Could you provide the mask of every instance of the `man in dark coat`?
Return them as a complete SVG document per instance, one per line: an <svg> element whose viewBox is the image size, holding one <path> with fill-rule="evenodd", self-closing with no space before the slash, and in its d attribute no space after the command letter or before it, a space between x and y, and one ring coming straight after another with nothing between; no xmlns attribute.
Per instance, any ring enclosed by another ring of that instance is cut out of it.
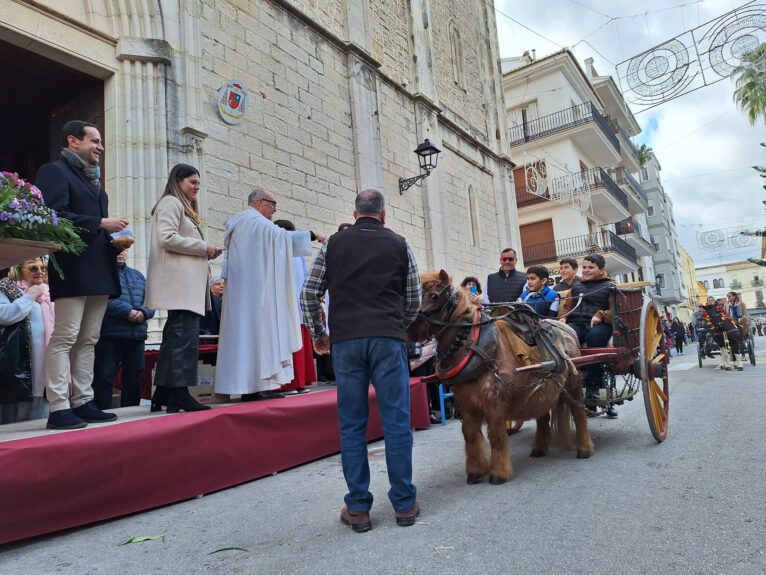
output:
<svg viewBox="0 0 766 575"><path fill-rule="evenodd" d="M514 269L518 258L515 250L511 248L507 248L502 251L500 258L501 267L499 271L488 276L486 285L487 289L486 291L489 303L504 302L514 302L519 298L524 288L527 279L524 271Z"/></svg>
<svg viewBox="0 0 766 575"><path fill-rule="evenodd" d="M120 368L122 368L120 407L135 406L140 405L140 383L145 370L145 341L147 337L147 320L154 316L155 311L143 306L146 280L142 273L126 264L128 249L119 253L116 258L120 276L121 294L119 298L112 299L108 302L101 328L101 336L95 348L94 376L93 383L94 399L99 409L111 408L113 383Z"/></svg>
<svg viewBox="0 0 766 575"><path fill-rule="evenodd" d="M63 147L60 160L42 165L35 179L36 186L42 191L46 204L60 216L69 219L82 230L81 236L87 247L81 255L55 254L64 275L59 275L53 267L49 270L50 294L56 305L54 329L46 351L45 364L46 395L51 405L47 427L53 429L70 429L83 427L90 423L116 420L116 414L102 412L93 401L93 380L94 348L99 338L101 325L108 299L120 296L120 285L111 234L122 230L129 224L125 219L108 217L108 197L101 185L99 160L104 150L99 130L92 124L81 121L69 121L62 127ZM71 372L73 392L70 397L67 372Z"/></svg>

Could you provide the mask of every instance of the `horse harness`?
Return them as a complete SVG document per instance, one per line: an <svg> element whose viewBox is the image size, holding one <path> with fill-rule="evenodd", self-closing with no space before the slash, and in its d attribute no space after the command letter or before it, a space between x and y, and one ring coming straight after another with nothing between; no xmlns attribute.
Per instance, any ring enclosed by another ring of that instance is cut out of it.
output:
<svg viewBox="0 0 766 575"><path fill-rule="evenodd" d="M490 317L477 308L473 323L447 322L431 319L435 315L446 311L447 318L457 306L455 289L448 285L439 292L438 297L445 300L441 306L420 313L424 321L442 328L434 335L437 337L450 327L458 328L454 337L445 349L438 351L434 377L447 386L476 379L484 370L491 371L496 383L520 389L527 389L535 387L553 379L563 392L570 395L552 374L561 374L573 367L555 343L554 326L540 322L534 310L527 304L510 304L500 309L501 315ZM518 336L529 346L536 346L543 357L543 363L551 374L537 379L529 384L517 384L506 380L501 376L495 359L498 341L497 328L494 324L499 321L505 321ZM450 367L442 367L444 361L462 348L464 349L463 355Z"/></svg>

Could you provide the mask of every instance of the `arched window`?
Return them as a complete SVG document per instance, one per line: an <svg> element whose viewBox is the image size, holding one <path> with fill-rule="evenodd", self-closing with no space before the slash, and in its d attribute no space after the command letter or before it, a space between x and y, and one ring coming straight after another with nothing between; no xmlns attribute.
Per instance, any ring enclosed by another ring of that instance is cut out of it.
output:
<svg viewBox="0 0 766 575"><path fill-rule="evenodd" d="M714 279L713 282L713 288L715 289L720 287L719 285L719 281L718 279Z"/></svg>
<svg viewBox="0 0 766 575"><path fill-rule="evenodd" d="M726 287L725 282L723 278L719 278L719 286L720 288L724 288Z"/></svg>
<svg viewBox="0 0 766 575"><path fill-rule="evenodd" d="M702 282L704 287L707 289L709 289L709 285L708 280L705 280Z"/></svg>
<svg viewBox="0 0 766 575"><path fill-rule="evenodd" d="M460 87L464 87L463 76L463 65L462 48L460 34L454 22L450 22L449 33L451 54L453 73L453 82Z"/></svg>
<svg viewBox="0 0 766 575"><path fill-rule="evenodd" d="M469 186L468 191L468 200L470 216L470 225L472 241L472 246L480 247L480 240L478 210L476 195L472 186Z"/></svg>

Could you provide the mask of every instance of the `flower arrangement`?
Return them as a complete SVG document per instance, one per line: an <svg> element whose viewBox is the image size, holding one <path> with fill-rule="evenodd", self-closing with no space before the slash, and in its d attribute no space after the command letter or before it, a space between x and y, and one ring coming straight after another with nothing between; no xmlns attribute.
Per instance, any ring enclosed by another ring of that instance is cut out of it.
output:
<svg viewBox="0 0 766 575"><path fill-rule="evenodd" d="M87 247L78 234L79 229L67 218L59 218L54 210L45 205L41 190L20 178L14 173L0 171L0 238L17 238L59 244L63 252L78 255ZM52 264L59 270L55 258L51 256Z"/></svg>

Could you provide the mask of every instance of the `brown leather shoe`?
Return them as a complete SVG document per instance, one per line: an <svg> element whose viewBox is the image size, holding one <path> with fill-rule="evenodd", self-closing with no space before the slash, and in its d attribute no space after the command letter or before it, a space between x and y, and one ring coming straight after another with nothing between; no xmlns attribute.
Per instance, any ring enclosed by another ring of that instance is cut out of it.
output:
<svg viewBox="0 0 766 575"><path fill-rule="evenodd" d="M354 532L361 533L370 531L372 526L369 512L365 511L351 511L346 507L344 506L341 512L340 517L342 523L351 527Z"/></svg>
<svg viewBox="0 0 766 575"><path fill-rule="evenodd" d="M420 507L419 502L416 502L414 507L409 511L402 513L395 513L396 518L396 522L398 526L409 526L414 525L416 520L420 513Z"/></svg>

